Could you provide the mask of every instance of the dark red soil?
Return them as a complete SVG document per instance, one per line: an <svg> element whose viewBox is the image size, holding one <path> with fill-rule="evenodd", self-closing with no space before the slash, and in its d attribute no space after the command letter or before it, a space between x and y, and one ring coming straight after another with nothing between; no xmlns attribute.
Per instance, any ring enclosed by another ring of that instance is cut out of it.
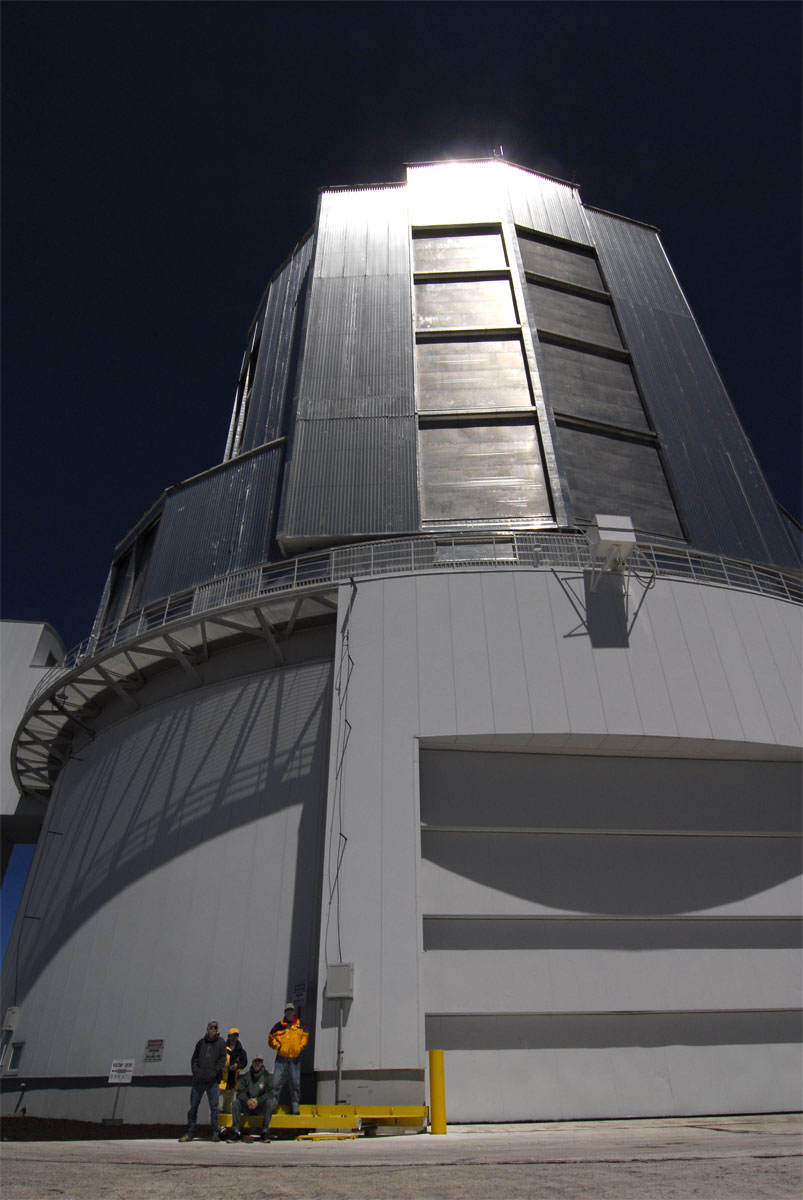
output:
<svg viewBox="0 0 803 1200"><path fill-rule="evenodd" d="M109 1126L94 1122L65 1119L55 1119L17 1115L4 1115L0 1123L0 1135L4 1141L65 1141L137 1139L147 1139L162 1138L175 1140L185 1132L186 1126L182 1124L124 1124L117 1126ZM202 1139L209 1137L209 1127L199 1126L196 1136Z"/></svg>

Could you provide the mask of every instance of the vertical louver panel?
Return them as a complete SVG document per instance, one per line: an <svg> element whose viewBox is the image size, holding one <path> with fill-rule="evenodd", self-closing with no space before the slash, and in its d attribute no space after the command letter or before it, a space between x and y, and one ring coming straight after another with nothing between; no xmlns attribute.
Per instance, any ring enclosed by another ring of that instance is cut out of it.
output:
<svg viewBox="0 0 803 1200"><path fill-rule="evenodd" d="M664 459L694 546L707 551L789 566L800 563L707 347L654 231L589 209L587 217L602 268L654 428L659 434Z"/></svg>
<svg viewBox="0 0 803 1200"><path fill-rule="evenodd" d="M286 408L291 398L294 368L298 353L303 320L307 280L314 240L309 237L271 283L266 300L255 376L246 414L241 450L247 451L281 436L284 430Z"/></svg>
<svg viewBox="0 0 803 1200"><path fill-rule="evenodd" d="M204 581L262 562L269 558L274 503L277 484L281 449L277 447L236 459L213 471L176 489L167 496L143 592L142 603L146 604Z"/></svg>
<svg viewBox="0 0 803 1200"><path fill-rule="evenodd" d="M332 191L322 195L298 396L297 421L292 442L279 536L285 550L297 549L321 539L414 531L418 526L415 450L416 440L409 241L406 194L403 188Z"/></svg>

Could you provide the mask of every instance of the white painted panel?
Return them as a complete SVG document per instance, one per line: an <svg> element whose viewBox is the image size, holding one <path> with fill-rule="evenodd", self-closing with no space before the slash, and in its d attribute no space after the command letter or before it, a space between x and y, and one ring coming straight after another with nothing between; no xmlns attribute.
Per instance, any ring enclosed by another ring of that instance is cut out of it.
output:
<svg viewBox="0 0 803 1200"><path fill-rule="evenodd" d="M644 730L632 678L627 648L606 648L594 650L594 662L598 684L602 695L606 728L609 734L641 736Z"/></svg>
<svg viewBox="0 0 803 1200"><path fill-rule="evenodd" d="M415 793L415 742L410 733L406 738L401 731L418 725L418 682L416 670L416 584L413 578L398 580L384 591L383 757L381 860L382 866L381 933L381 991L378 1002L382 1035L379 1066L384 1069L410 1067L410 1047L417 1045L419 1032L418 1011L418 974L411 964L417 964L419 940L415 883L418 855L418 829Z"/></svg>
<svg viewBox="0 0 803 1200"><path fill-rule="evenodd" d="M678 735L682 737L702 739L713 736L708 715L671 586L659 581L649 594L646 606L663 675L667 685Z"/></svg>
<svg viewBox="0 0 803 1200"><path fill-rule="evenodd" d="M431 736L457 733L457 726L451 620L451 608L448 577L429 575L416 578L418 671L420 724L421 733Z"/></svg>
<svg viewBox="0 0 803 1200"><path fill-rule="evenodd" d="M602 698L590 641L585 633L576 606L555 579L549 580L549 593L554 634L559 650L563 689L571 731L584 734L595 733L599 735L607 732ZM535 613L528 632L541 640L540 626L547 618L547 613ZM574 594L583 597L582 580L575 578L565 584L566 588L573 588Z"/></svg>
<svg viewBox="0 0 803 1200"><path fill-rule="evenodd" d="M458 733L492 733L494 729L489 660L486 633L486 621L483 601L481 573L463 576L449 575L449 581Z"/></svg>
<svg viewBox="0 0 803 1200"><path fill-rule="evenodd" d="M642 598L641 588L631 579L629 600L631 629L627 654L627 661L641 721L645 736L655 735L668 738L678 734L678 727L656 638L650 609L645 604L638 608Z"/></svg>
<svg viewBox="0 0 803 1200"><path fill-rule="evenodd" d="M795 1008L801 1005L801 953L795 950L693 949L625 951L606 950L549 950L426 951L424 964L425 1004L430 1013L674 1011L782 1008Z"/></svg>
<svg viewBox="0 0 803 1200"><path fill-rule="evenodd" d="M570 727L565 697L559 650L551 617L551 605L549 589L550 577L542 572L518 572L513 576L522 633L523 662L526 675L533 730L564 733ZM538 621L538 636L535 636L535 622Z"/></svg>
<svg viewBox="0 0 803 1200"><path fill-rule="evenodd" d="M726 740L745 740L745 732L741 723L704 601L704 593L709 590L674 582L671 586L681 619L683 632L714 738Z"/></svg>
<svg viewBox="0 0 803 1200"><path fill-rule="evenodd" d="M734 702L744 735L750 741L773 743L775 738L745 647L745 635L736 622L728 591L717 588L699 589ZM747 641L751 641L752 629L745 632Z"/></svg>
<svg viewBox="0 0 803 1200"><path fill-rule="evenodd" d="M741 633L742 642L771 725L774 740L780 744L799 745L801 741L803 690L800 686L800 670L802 633L799 607L789 604L780 604L746 593L730 592L729 600Z"/></svg>
<svg viewBox="0 0 803 1200"><path fill-rule="evenodd" d="M156 705L130 717L86 745L63 774L51 805L48 844L58 842L58 859L42 850L30 902L47 915L20 954L21 1034L26 1039L26 1073L105 1076L113 1057L129 1056L140 1062L146 1038L165 1038L165 1059L156 1073L186 1074L191 1050L210 1017L239 1023L247 1050L264 1044L268 1026L280 1015L288 984L315 971L309 932L317 923L317 900L305 877L320 857L330 664L321 663L239 678ZM266 945L273 920L279 921L279 941Z"/></svg>
<svg viewBox="0 0 803 1200"><path fill-rule="evenodd" d="M537 897L514 895L500 887L496 888L463 875L446 870L427 860L422 860L420 870L421 887L425 902L425 912L434 915L487 915L491 916L538 915L577 915L578 911L558 903L550 904ZM801 876L793 874L750 895L735 894L733 898L695 910L699 915L740 916L787 916L799 913L801 900Z"/></svg>
<svg viewBox="0 0 803 1200"><path fill-rule="evenodd" d="M797 1111L801 1108L800 1045L775 1044L771 1045L739 1045L549 1049L526 1051L452 1051L445 1053L446 1110L449 1122L513 1121L686 1115L691 1112L727 1113Z"/></svg>
<svg viewBox="0 0 803 1200"><path fill-rule="evenodd" d="M494 726L494 731L500 733L532 733L532 725L524 664L521 628L516 597L514 573L489 572L481 576L487 640Z"/></svg>
<svg viewBox="0 0 803 1200"><path fill-rule="evenodd" d="M402 640L398 627L389 631L385 618L386 606L392 625L407 619L386 591L386 581L360 583L352 605L350 589L341 589L340 621L348 611L348 646L340 639L336 650L335 679L349 680L344 706L340 707L335 693L324 875L320 979L323 986L327 962L347 961L355 963L355 996L346 1013L344 1043L347 1067L356 1052L361 1070L379 1069L383 1060L383 922L388 898L384 886L384 815L393 804L397 786L412 813L410 796L414 796L412 735L409 739L409 764L387 776L383 765L386 746L391 757L403 752L404 734L385 713L391 688L408 687L398 674L415 674L416 657L414 646L405 661L397 658ZM337 1053L337 1004L323 1001L316 1043L315 1064L317 1070L335 1070ZM388 653L394 667L390 678L385 674L385 635L390 637ZM405 584L408 607L413 608L410 581L397 581ZM346 744L342 772L336 746ZM354 661L349 676L347 654ZM412 853L400 845L402 855ZM408 725L414 725L414 710Z"/></svg>

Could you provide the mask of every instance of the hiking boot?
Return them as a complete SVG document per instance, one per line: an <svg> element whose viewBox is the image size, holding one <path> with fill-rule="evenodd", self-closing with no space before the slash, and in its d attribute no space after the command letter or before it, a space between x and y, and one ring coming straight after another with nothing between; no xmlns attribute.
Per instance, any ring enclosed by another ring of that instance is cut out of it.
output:
<svg viewBox="0 0 803 1200"><path fill-rule="evenodd" d="M190 1142L194 1139L191 1135L185 1134L178 1138L179 1143L185 1143Z"/></svg>

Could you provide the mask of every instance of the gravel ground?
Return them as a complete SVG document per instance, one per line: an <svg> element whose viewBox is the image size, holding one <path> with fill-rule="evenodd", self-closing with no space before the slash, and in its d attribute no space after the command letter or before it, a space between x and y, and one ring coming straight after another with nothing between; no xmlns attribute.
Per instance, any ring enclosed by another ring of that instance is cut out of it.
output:
<svg viewBox="0 0 803 1200"><path fill-rule="evenodd" d="M803 1190L800 1119L793 1115L560 1123L501 1126L450 1126L447 1136L414 1135L341 1141L214 1144L204 1139L180 1146L174 1136L135 1140L7 1142L2 1149L2 1200L198 1200L230 1200L234 1194L253 1200L495 1200L745 1200L798 1200Z"/></svg>

